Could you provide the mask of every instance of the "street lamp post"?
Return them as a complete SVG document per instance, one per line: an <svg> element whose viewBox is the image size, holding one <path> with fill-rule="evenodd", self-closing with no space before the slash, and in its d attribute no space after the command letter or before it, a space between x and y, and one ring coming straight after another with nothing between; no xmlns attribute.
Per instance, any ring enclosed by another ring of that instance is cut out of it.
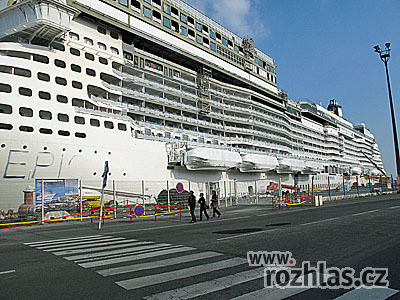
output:
<svg viewBox="0 0 400 300"><path fill-rule="evenodd" d="M385 45L385 49L380 49L379 45L374 46L375 52L377 52L379 55L385 66L388 89L389 98L391 114L392 126L394 142L395 150L395 154L397 173L397 179L400 180L400 164L399 149L398 142L396 125L395 118L394 109L391 90L389 75L388 66L388 62L390 58L390 43L386 43Z"/></svg>

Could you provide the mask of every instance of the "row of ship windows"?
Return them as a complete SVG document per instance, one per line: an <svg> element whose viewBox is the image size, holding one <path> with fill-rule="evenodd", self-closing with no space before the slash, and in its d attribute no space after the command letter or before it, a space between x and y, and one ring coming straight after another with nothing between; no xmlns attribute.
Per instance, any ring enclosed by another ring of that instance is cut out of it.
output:
<svg viewBox="0 0 400 300"><path fill-rule="evenodd" d="M26 126L23 125L19 126L19 131L24 132L28 132L30 133L34 131L34 128L30 126ZM13 128L14 127L10 124L6 123L0 123L0 130L12 130ZM50 135L53 134L53 130L49 128L40 128L39 131L42 134ZM58 130L58 135L63 136L70 136L70 132L65 130ZM86 134L81 132L75 132L75 137L80 138L86 138Z"/></svg>
<svg viewBox="0 0 400 300"><path fill-rule="evenodd" d="M33 111L31 108L23 107L19 107L19 115L25 117L33 117ZM7 104L0 104L0 114L12 114L13 110L12 106ZM44 110L40 110L39 115L40 119L48 120L52 120L53 116L52 117L52 112ZM67 114L59 113L58 112L57 117L58 121L63 122L69 122L69 117ZM74 116L74 123L81 125L85 125L85 118L80 116ZM89 122L91 126L96 127L100 127L100 121L97 119L91 118ZM114 129L114 123L111 121L104 121L104 127L108 129ZM117 128L122 131L127 131L127 126L123 123L118 123Z"/></svg>

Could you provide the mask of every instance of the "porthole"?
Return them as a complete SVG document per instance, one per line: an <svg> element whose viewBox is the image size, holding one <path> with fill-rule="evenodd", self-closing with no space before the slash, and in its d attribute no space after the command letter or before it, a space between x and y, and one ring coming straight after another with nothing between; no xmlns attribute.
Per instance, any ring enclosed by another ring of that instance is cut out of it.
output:
<svg viewBox="0 0 400 300"><path fill-rule="evenodd" d="M27 149L27 145L25 145L21 148L26 149Z"/></svg>
<svg viewBox="0 0 400 300"><path fill-rule="evenodd" d="M5 148L6 145L5 144L1 144L1 148Z"/></svg>
<svg viewBox="0 0 400 300"><path fill-rule="evenodd" d="M79 149L79 153L83 152L82 151L82 149Z"/></svg>
<svg viewBox="0 0 400 300"><path fill-rule="evenodd" d="M111 176L111 172L109 172L108 175Z"/></svg>
<svg viewBox="0 0 400 300"><path fill-rule="evenodd" d="M96 176L98 174L95 172L94 171L93 176Z"/></svg>
<svg viewBox="0 0 400 300"><path fill-rule="evenodd" d="M96 151L95 149L94 154L97 154L97 150Z"/></svg>
<svg viewBox="0 0 400 300"><path fill-rule="evenodd" d="M111 152L108 152L108 155L111 155Z"/></svg>
<svg viewBox="0 0 400 300"><path fill-rule="evenodd" d="M43 149L45 152L48 148L47 147L43 147Z"/></svg>
<svg viewBox="0 0 400 300"><path fill-rule="evenodd" d="M20 126L19 129L20 131L25 132L32 132L34 131L33 127L27 126Z"/></svg>
<svg viewBox="0 0 400 300"><path fill-rule="evenodd" d="M62 148L62 151L66 151L66 148Z"/></svg>
<svg viewBox="0 0 400 300"><path fill-rule="evenodd" d="M40 133L45 134L51 134L53 133L52 129L44 128L40 128L39 131Z"/></svg>
<svg viewBox="0 0 400 300"><path fill-rule="evenodd" d="M126 176L126 173L123 173L123 176Z"/></svg>

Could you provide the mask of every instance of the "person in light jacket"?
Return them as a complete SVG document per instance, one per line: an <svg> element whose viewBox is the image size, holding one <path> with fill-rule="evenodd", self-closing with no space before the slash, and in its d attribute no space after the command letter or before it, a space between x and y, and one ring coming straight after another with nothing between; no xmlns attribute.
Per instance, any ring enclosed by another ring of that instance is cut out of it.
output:
<svg viewBox="0 0 400 300"><path fill-rule="evenodd" d="M218 203L218 197L216 191L214 190L213 192L212 190L211 205L213 209L213 217L215 217L215 214L217 214L219 218L221 215L220 211L217 209L219 208Z"/></svg>

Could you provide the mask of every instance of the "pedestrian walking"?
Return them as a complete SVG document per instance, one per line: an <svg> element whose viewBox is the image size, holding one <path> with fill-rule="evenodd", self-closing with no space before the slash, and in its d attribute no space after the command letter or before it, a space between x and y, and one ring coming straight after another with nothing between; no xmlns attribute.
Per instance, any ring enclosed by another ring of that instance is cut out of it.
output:
<svg viewBox="0 0 400 300"><path fill-rule="evenodd" d="M205 218L206 217L208 221L209 219L209 217L207 211L208 205L206 203L206 199L205 201L204 194L202 193L200 193L198 202L200 205L200 221L202 221L202 216L204 211Z"/></svg>
<svg viewBox="0 0 400 300"><path fill-rule="evenodd" d="M195 223L196 221L195 213L196 199L193 191L190 191L190 194L188 200L188 205L190 210L191 216L192 218L191 223Z"/></svg>
<svg viewBox="0 0 400 300"><path fill-rule="evenodd" d="M211 205L213 209L213 217L215 217L215 214L217 214L219 218L221 215L220 211L217 209L219 208L218 201L218 197L216 191L214 190L213 192L212 190Z"/></svg>

